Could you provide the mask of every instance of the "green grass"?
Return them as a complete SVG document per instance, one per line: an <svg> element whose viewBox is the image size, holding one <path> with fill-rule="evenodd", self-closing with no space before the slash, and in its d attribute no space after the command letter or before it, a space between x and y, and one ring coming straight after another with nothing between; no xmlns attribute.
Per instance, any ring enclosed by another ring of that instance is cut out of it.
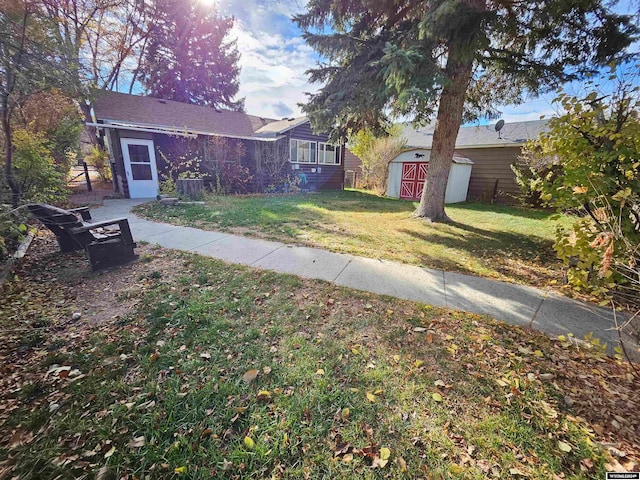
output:
<svg viewBox="0 0 640 480"><path fill-rule="evenodd" d="M227 196L209 197L206 205L172 206L149 204L138 207L136 212L152 219L200 228L226 231L290 243L304 244L339 252L374 258L382 258L427 267L467 273L508 281L543 286L561 280L560 265L552 248L552 243L557 222L550 219L551 213L517 207L471 203L449 205L446 210L453 222L446 224L431 224L412 217L416 203L384 198L358 191L340 191L302 195L241 197ZM560 221L565 225L570 221L565 218Z"/></svg>
<svg viewBox="0 0 640 480"><path fill-rule="evenodd" d="M125 318L94 324L88 323L50 331L48 342L56 350L33 350L30 364L18 372L20 388L7 388L0 396L16 408L0 418L1 430L27 439L0 451L0 468L9 467L18 478L74 478L103 469L104 478L332 478L508 478L520 472L532 478L603 478L607 454L597 446L588 412L569 412L560 400L565 392L580 386L579 374L608 381L607 391L622 392L615 369L624 368L618 362L566 348L542 335L480 317L339 288L326 283L239 267L188 254L161 254L177 260L169 266L158 263L161 250L142 247L149 260L137 264L136 280L117 296L123 302L138 301L135 310ZM74 380L45 374L54 363L69 366L87 376ZM88 289L117 279L117 271L84 279ZM388 465L375 468L383 448L391 450ZM557 383L542 382L538 374L552 372L558 376ZM244 382L243 375L252 368L259 372L254 381ZM58 271L45 261L39 267L56 276ZM558 450L559 440L570 446L569 453ZM576 377L563 380L563 372L575 370ZM604 413L599 406L593 417L600 419ZM57 270L72 268L68 262ZM620 398L612 393L612 405ZM28 275L21 285L28 287Z"/></svg>

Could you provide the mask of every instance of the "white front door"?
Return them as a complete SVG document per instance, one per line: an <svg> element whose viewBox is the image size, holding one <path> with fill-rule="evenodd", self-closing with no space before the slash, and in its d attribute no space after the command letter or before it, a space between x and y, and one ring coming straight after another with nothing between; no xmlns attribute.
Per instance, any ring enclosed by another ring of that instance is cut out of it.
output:
<svg viewBox="0 0 640 480"><path fill-rule="evenodd" d="M129 194L130 198L150 198L155 197L158 193L158 175L156 163L154 144L152 140L142 140L138 139L122 138L121 143L125 169L127 179L129 188Z"/></svg>

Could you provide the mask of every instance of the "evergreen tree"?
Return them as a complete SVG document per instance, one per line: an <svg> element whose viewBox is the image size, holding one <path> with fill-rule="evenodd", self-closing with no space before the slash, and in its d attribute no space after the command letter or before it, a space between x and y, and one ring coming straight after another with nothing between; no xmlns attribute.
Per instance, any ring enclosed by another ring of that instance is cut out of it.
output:
<svg viewBox="0 0 640 480"><path fill-rule="evenodd" d="M143 83L150 95L160 98L201 105L239 110L243 110L243 100L233 100L239 89L239 55L235 41L227 38L233 23L233 19L218 16L215 10L196 0L155 0L151 17L148 45L142 68L143 74Z"/></svg>
<svg viewBox="0 0 640 480"><path fill-rule="evenodd" d="M563 82L580 78L612 60L629 46L637 32L628 17L616 15L610 8L611 3L597 0L533 0L525 2L509 0L432 0L420 2L409 0L309 0L306 13L294 17L308 44L328 60L309 72L312 81L325 84L303 108L317 130L332 129L334 138L345 134L336 130L336 124L348 132L368 128L381 129L388 122L387 114L412 115L418 124L424 123L437 112L428 176L417 215L435 221L447 220L444 208L445 189L459 127L463 120L496 115L496 105L518 102L524 92L530 96L560 86Z"/></svg>

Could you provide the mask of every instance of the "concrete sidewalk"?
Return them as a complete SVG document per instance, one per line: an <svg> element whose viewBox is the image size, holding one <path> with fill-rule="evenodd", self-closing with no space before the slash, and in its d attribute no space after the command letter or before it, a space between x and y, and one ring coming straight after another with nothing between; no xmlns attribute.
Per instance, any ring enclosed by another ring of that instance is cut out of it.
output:
<svg viewBox="0 0 640 480"><path fill-rule="evenodd" d="M149 200L104 200L104 207L91 211L96 221L125 216L129 219L134 239L216 258L229 262L331 282L355 289L421 302L439 307L444 307L482 314L515 325L537 329L553 335L572 333L579 339L589 332L611 347L619 343L612 315L610 310L570 299L545 290L456 273L434 270L388 261L335 253L313 248L295 246L223 233L144 220L131 213L131 207ZM627 335L623 335L628 351L638 353L638 345Z"/></svg>

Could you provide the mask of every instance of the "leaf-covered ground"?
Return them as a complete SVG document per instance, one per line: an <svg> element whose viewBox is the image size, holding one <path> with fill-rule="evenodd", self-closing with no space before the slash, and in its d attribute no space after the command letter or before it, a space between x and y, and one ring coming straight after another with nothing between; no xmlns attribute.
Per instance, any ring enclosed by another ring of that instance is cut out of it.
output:
<svg viewBox="0 0 640 480"><path fill-rule="evenodd" d="M103 274L90 274L82 254L59 255L50 236L39 238L11 282L2 287L0 306L3 341L0 354L0 425L4 433L0 445L0 478L478 478L603 478L605 470L637 470L640 456L637 381L629 365L542 335L481 317L358 292L315 281L240 267L188 254L140 246L140 261Z"/></svg>

